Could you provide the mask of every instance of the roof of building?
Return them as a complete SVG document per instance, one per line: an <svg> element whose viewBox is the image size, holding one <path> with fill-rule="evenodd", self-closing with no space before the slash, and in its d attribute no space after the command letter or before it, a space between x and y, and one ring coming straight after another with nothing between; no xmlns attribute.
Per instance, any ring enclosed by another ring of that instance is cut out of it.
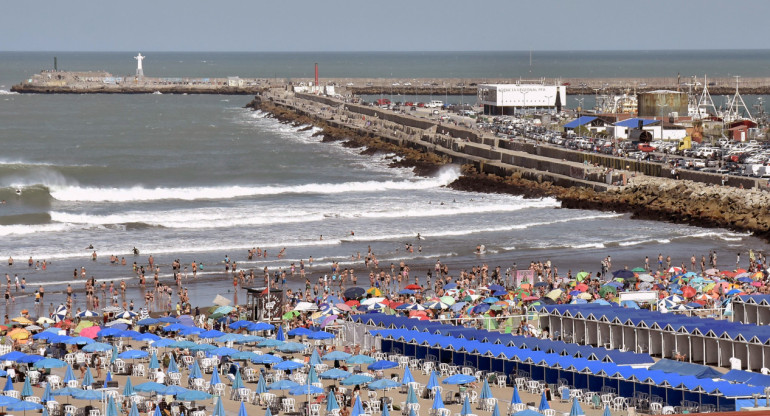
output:
<svg viewBox="0 0 770 416"><path fill-rule="evenodd" d="M621 121L615 123L615 126L622 127L634 128L638 127L640 120L643 126L646 126L655 124L659 124L661 122L658 120L647 119L637 118L630 118L625 120Z"/></svg>
<svg viewBox="0 0 770 416"><path fill-rule="evenodd" d="M588 124L597 119L597 117L586 116L582 116L564 125L565 128L575 128Z"/></svg>

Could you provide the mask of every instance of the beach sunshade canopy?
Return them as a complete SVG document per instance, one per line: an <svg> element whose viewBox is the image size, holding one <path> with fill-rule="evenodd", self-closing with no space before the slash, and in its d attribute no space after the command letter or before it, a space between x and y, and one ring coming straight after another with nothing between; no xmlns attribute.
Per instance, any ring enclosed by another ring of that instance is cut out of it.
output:
<svg viewBox="0 0 770 416"><path fill-rule="evenodd" d="M545 392L542 392L541 397L541 399L538 407L538 411L542 412L548 409L550 409L550 406L546 397Z"/></svg>
<svg viewBox="0 0 770 416"><path fill-rule="evenodd" d="M370 356L364 355L358 354L360 355L355 355L350 357L345 360L347 364L369 364L373 363L377 360L376 359Z"/></svg>
<svg viewBox="0 0 770 416"><path fill-rule="evenodd" d="M390 379L383 378L378 380L369 382L367 386L369 389L376 390L381 390L394 388L402 386L400 385L402 384Z"/></svg>
<svg viewBox="0 0 770 416"><path fill-rule="evenodd" d="M203 391L188 389L185 391L177 394L176 396L177 400L188 401L209 400L214 396Z"/></svg>
<svg viewBox="0 0 770 416"><path fill-rule="evenodd" d="M341 379L349 377L352 373L341 369L335 368L323 372L318 376L322 379Z"/></svg>
<svg viewBox="0 0 770 416"><path fill-rule="evenodd" d="M304 367L304 364L299 363L294 361L287 360L276 364L273 367L274 369L279 370L293 370L298 369Z"/></svg>
<svg viewBox="0 0 770 416"><path fill-rule="evenodd" d="M289 390L289 394L294 395L310 395L323 394L325 389L308 384L304 384L306 385L301 385L293 388Z"/></svg>
<svg viewBox="0 0 770 416"><path fill-rule="evenodd" d="M146 351L142 350L128 350L119 354L118 357L122 359L135 359L144 358L148 356L150 354Z"/></svg>
<svg viewBox="0 0 770 416"><path fill-rule="evenodd" d="M454 385L459 385L474 382L477 380L476 377L468 375L462 374L456 374L446 378L442 382L443 384Z"/></svg>
<svg viewBox="0 0 770 416"><path fill-rule="evenodd" d="M373 363L368 366L368 369L373 370L383 370L397 367L399 365L396 362L387 360L380 360Z"/></svg>
<svg viewBox="0 0 770 416"><path fill-rule="evenodd" d="M361 374L356 374L348 377L342 380L339 384L346 385L357 385L369 383L373 380L373 377Z"/></svg>
<svg viewBox="0 0 770 416"><path fill-rule="evenodd" d="M325 361L333 361L337 360L341 361L345 361L351 357L352 357L352 355L348 353L346 353L342 351L333 351L325 355L321 358Z"/></svg>
<svg viewBox="0 0 770 416"><path fill-rule="evenodd" d="M290 380L284 379L273 383L267 386L268 390L288 390L292 389L296 387L302 387L297 383Z"/></svg>

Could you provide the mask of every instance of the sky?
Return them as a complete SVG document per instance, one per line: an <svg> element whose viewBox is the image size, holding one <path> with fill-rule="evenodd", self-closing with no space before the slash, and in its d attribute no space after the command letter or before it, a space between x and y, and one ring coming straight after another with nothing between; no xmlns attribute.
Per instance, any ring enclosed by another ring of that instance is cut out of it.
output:
<svg viewBox="0 0 770 416"><path fill-rule="evenodd" d="M612 0L490 0L486 1L430 0L286 0L270 1L248 0L134 0L124 1L78 0L30 2L26 0L3 0L0 10L0 51L412 51L567 50L767 49L767 17L770 13L770 1L766 0Z"/></svg>

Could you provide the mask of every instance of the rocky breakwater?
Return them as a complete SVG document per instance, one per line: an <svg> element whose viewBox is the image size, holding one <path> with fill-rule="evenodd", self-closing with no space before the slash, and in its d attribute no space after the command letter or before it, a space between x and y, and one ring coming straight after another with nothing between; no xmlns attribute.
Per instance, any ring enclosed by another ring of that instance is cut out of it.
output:
<svg viewBox="0 0 770 416"><path fill-rule="evenodd" d="M343 122L332 117L328 119L310 111L304 111L258 96L244 107L262 111L281 122L295 126L312 125L323 129L313 135L322 137L322 142L341 142L343 146L351 148L362 148L361 153L369 155L378 154L392 154L390 166L412 168L415 174L422 176L430 176L436 173L440 167L450 163L449 159L433 153L425 152L406 146L399 145L393 142L384 140L381 136L371 131L357 128L353 125L347 126Z"/></svg>
<svg viewBox="0 0 770 416"><path fill-rule="evenodd" d="M757 190L749 190L677 180L644 176L631 177L627 185L600 192L587 188L556 186L550 183L526 179L519 173L504 177L478 173L472 166L463 166L463 176L449 186L455 189L472 191L515 194L527 197L553 197L560 201L563 208L568 208L631 213L633 218L672 222L710 228L716 227L751 233L770 242L770 193Z"/></svg>

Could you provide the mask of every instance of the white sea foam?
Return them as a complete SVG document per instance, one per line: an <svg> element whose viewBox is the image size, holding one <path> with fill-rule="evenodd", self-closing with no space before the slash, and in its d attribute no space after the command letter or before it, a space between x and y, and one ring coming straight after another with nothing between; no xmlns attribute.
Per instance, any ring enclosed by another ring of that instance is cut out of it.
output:
<svg viewBox="0 0 770 416"><path fill-rule="evenodd" d="M51 197L61 201L102 202L120 202L170 200L211 200L258 196L289 194L332 194L378 192L392 190L418 190L435 188L447 185L459 177L459 169L455 168L443 169L439 176L431 178L416 180L392 181L370 181L338 183L313 183L291 186L246 186L240 185L217 187L192 187L170 188L166 187L150 188L141 187L119 188L84 187L80 186L57 186L51 187Z"/></svg>
<svg viewBox="0 0 770 416"><path fill-rule="evenodd" d="M13 92L8 90L2 89L0 89L0 95L15 95L20 94L17 92Z"/></svg>

